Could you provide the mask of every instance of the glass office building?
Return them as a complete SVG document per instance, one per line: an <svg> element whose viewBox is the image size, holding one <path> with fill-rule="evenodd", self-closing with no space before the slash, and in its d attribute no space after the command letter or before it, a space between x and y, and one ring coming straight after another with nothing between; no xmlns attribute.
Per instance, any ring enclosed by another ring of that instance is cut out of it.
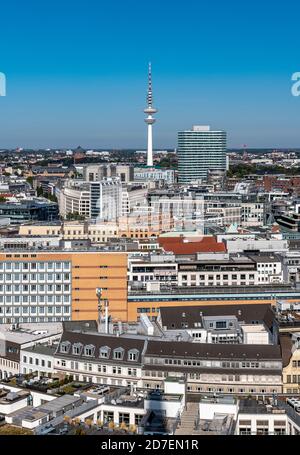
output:
<svg viewBox="0 0 300 455"><path fill-rule="evenodd" d="M226 170L226 132L222 131L211 131L209 126L194 126L191 130L182 131L178 133L178 147L177 151L178 157L178 182L184 184L201 179L202 181L207 179L207 173L209 169L217 169Z"/></svg>

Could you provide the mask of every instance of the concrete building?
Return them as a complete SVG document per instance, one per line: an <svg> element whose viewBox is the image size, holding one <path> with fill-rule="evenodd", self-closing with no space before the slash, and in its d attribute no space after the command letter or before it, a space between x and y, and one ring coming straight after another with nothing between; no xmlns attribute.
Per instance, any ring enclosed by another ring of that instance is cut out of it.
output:
<svg viewBox="0 0 300 455"><path fill-rule="evenodd" d="M161 182L167 185L171 185L175 183L175 171L170 169L153 168L145 167L134 167L134 181L139 182Z"/></svg>
<svg viewBox="0 0 300 455"><path fill-rule="evenodd" d="M75 213L87 218L91 217L90 216L90 188L89 184L81 181L71 180L67 180L63 188L56 190L59 205L59 209L61 216L65 218L69 214L73 214Z"/></svg>
<svg viewBox="0 0 300 455"><path fill-rule="evenodd" d="M98 319L98 299L96 293L96 288L102 288L103 292L102 299L109 299L110 310L112 315L123 320L127 320L127 254L107 249L90 249L84 246L73 249L65 243L64 247L41 250L34 250L5 253L0 253L0 323L51 322L74 319Z"/></svg>
<svg viewBox="0 0 300 455"><path fill-rule="evenodd" d="M134 169L132 165L120 164L115 164L112 163L108 164L88 164L83 166L83 173L82 171L83 179L88 182L104 180L106 178L110 178L119 177L122 183L128 184L134 180Z"/></svg>
<svg viewBox="0 0 300 455"><path fill-rule="evenodd" d="M188 340L197 343L218 343L241 344L258 344L262 345L278 343L278 329L275 318L275 314L272 310L270 305L239 305L238 307L233 305L211 306L186 306L181 313L177 307L161 308L157 318L156 323L168 338Z"/></svg>
<svg viewBox="0 0 300 455"><path fill-rule="evenodd" d="M248 399L250 400L241 400L239 404L239 410L236 425L235 434L240 435L281 435L292 434L288 425L290 423L285 409L276 405L264 403L258 403L254 400Z"/></svg>
<svg viewBox="0 0 300 455"><path fill-rule="evenodd" d="M120 179L107 178L107 179L97 182L90 182L90 215L91 219L99 221L112 221L116 222L122 214L122 185Z"/></svg>
<svg viewBox="0 0 300 455"><path fill-rule="evenodd" d="M56 344L51 343L46 345L44 344L34 344L31 346L21 349L20 354L20 373L25 375L28 374L35 373L38 378L45 377L51 377L54 371L54 354L57 348Z"/></svg>
<svg viewBox="0 0 300 455"><path fill-rule="evenodd" d="M62 325L58 323L44 324L38 323L40 324L24 324L20 325L12 324L13 325L0 324L0 380L21 373L20 365L22 360L21 351L36 344L47 345L59 340L62 332ZM35 371L32 363L31 368Z"/></svg>
<svg viewBox="0 0 300 455"><path fill-rule="evenodd" d="M279 285L275 284L260 286L252 286L250 290L248 286L230 286L226 287L222 286L211 286L193 287L192 290L188 287L168 287L160 286L149 293L145 288L139 289L132 289L128 291L128 320L131 321L137 320L141 314L146 313L150 319L157 317L159 309L163 307L175 306L181 309L188 305L224 305L233 304L238 306L242 304L271 304L275 306L277 299L293 304L299 302L300 296L300 291L292 286L284 284Z"/></svg>

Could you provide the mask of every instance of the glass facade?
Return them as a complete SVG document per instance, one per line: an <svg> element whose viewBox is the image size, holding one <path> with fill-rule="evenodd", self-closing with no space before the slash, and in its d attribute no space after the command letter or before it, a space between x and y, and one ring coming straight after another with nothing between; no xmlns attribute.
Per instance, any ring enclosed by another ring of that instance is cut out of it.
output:
<svg viewBox="0 0 300 455"><path fill-rule="evenodd" d="M223 131L210 131L208 127L206 128L194 127L194 129L178 133L178 147L177 151L178 157L178 177L179 183L186 184L198 179L207 180L207 173L209 169L217 169L226 170L226 133Z"/></svg>

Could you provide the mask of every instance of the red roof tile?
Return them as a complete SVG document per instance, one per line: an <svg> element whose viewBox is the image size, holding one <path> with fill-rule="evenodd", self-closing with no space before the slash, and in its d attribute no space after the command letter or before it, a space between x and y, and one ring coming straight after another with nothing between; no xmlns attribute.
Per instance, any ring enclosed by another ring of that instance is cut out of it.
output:
<svg viewBox="0 0 300 455"><path fill-rule="evenodd" d="M189 237L159 237L158 241L160 246L166 251L170 251L176 254L190 254L210 252L226 252L226 245L222 242L218 242L214 236L203 236L202 238L196 237L197 238Z"/></svg>

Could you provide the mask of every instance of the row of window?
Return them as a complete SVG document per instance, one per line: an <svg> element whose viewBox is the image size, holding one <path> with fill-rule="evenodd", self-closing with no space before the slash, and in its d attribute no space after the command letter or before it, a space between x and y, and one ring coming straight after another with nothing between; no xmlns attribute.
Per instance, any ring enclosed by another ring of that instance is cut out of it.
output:
<svg viewBox="0 0 300 455"><path fill-rule="evenodd" d="M55 293L55 292L59 293L63 292L68 294L71 290L70 284L65 284L63 285L59 284L53 285L55 284L50 284L46 285L42 284L38 285L34 284L25 284L21 285L17 284L13 285L8 284L4 286L4 285L0 284L0 293L29 293L27 292L34 293L43 293L48 292Z"/></svg>
<svg viewBox="0 0 300 455"><path fill-rule="evenodd" d="M44 307L39 307L31 306L33 307L26 306L18 307L20 306L15 306L13 307L0 307L0 315L5 315L3 314L10 315L21 315L19 314L25 315L29 314L33 315L38 314L38 315L42 315L63 314L70 314L70 306L58 306L52 307L54 306Z"/></svg>
<svg viewBox="0 0 300 455"><path fill-rule="evenodd" d="M23 358L23 363L29 363L27 364L38 366L50 368L52 367L52 363L51 361L47 361L43 359L28 357L24 355Z"/></svg>
<svg viewBox="0 0 300 455"><path fill-rule="evenodd" d="M21 262L18 261L14 262L0 262L0 270L12 271L29 270L33 271L57 270L62 271L62 270L66 271L70 271L70 266L71 266L70 262L29 262L31 261L25 262Z"/></svg>
<svg viewBox="0 0 300 455"><path fill-rule="evenodd" d="M190 380L199 380L210 383L213 382L237 382L237 383L241 382L258 383L264 383L269 382L274 384L280 382L281 378L280 376L251 375L243 375L241 380L241 375L222 375L218 374L216 375L208 374L192 373L188 373L186 377ZM146 377L161 378L168 377L169 373L165 371L153 371L145 370L144 374Z"/></svg>
<svg viewBox="0 0 300 455"><path fill-rule="evenodd" d="M231 280L237 280L239 279L244 280L248 279L249 280L254 280L256 275L252 274L233 274L229 277L228 274L219 275L221 274L209 275L198 275L192 274L188 275L180 275L180 271L179 273L179 278L181 276L182 280L186 280L189 278L192 280L196 280L197 278L202 281L209 280L215 280L213 279L219 280L224 279L222 280L227 280L231 278Z"/></svg>
<svg viewBox="0 0 300 455"><path fill-rule="evenodd" d="M70 352L74 355L82 355L88 357L95 357L95 353L96 347L91 344L85 346L81 343L74 343L72 346L69 341L65 341L60 344L60 352L65 354L69 354ZM125 352L125 350L121 347L112 350L112 358L116 360L123 360ZM99 358L110 358L111 348L107 346L104 346L99 348ZM132 361L137 361L139 356L139 351L136 349L130 349L127 354L127 360Z"/></svg>
<svg viewBox="0 0 300 455"><path fill-rule="evenodd" d="M3 282L11 281L15 282L15 281L19 282L30 281L37 281L41 282L50 281L69 281L70 279L70 273L30 273L32 274L24 273L0 273L0 281Z"/></svg>
<svg viewBox="0 0 300 455"><path fill-rule="evenodd" d="M81 370L91 372L96 372L106 374L110 374L125 375L137 377L137 368L124 368L117 366L98 365L90 363L81 363L74 361L68 362L65 360L61 360L61 367L70 367L71 370ZM59 365L59 360L58 363Z"/></svg>
<svg viewBox="0 0 300 455"><path fill-rule="evenodd" d="M18 363L11 361L5 358L1 358L0 356L0 367L4 367L4 366L8 368L17 369L18 369Z"/></svg>
<svg viewBox="0 0 300 455"><path fill-rule="evenodd" d="M229 368L240 369L244 368L251 369L249 368L276 369L281 369L281 362L271 361L267 362L245 361L230 361L208 360L189 360L177 359L165 358L167 359L153 357L145 357L144 361L146 364L163 365L180 365L194 367L220 368Z"/></svg>
<svg viewBox="0 0 300 455"><path fill-rule="evenodd" d="M296 384L294 383L300 384L300 375L287 375L286 377L287 381L285 381L289 384L290 383Z"/></svg>
<svg viewBox="0 0 300 455"><path fill-rule="evenodd" d="M239 431L239 435L267 435L272 434L270 431L270 434L268 428L257 428L256 431L252 431L250 426L245 428L240 428ZM273 434L276 435L286 435L286 429L284 428L274 428L274 430Z"/></svg>
<svg viewBox="0 0 300 455"><path fill-rule="evenodd" d="M0 324L22 323L51 322L71 321L71 317L63 314L62 315L56 316L37 316L39 317L31 316L32 317L20 316L15 315L12 317L1 317L1 314L0 317Z"/></svg>
<svg viewBox="0 0 300 455"><path fill-rule="evenodd" d="M66 303L64 304L70 303L71 299L71 295L61 295L59 294L57 295L4 295L6 296L0 295L0 304L30 304L28 303L35 304L59 304Z"/></svg>

